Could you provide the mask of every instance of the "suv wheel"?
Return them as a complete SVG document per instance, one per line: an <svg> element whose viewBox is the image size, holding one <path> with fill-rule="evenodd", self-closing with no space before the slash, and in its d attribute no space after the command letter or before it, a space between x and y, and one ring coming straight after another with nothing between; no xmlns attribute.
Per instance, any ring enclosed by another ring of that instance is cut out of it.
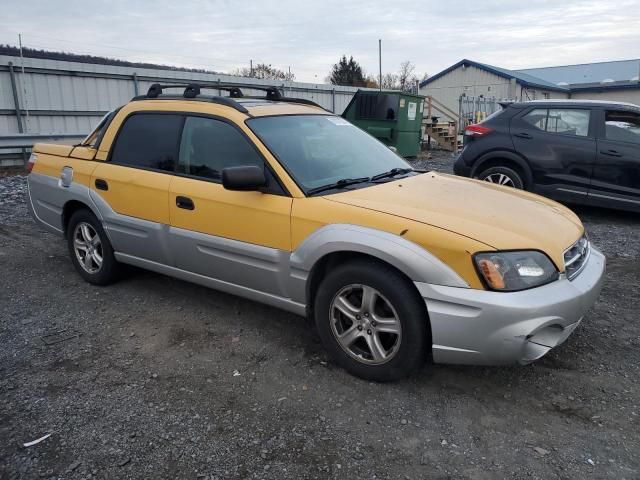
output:
<svg viewBox="0 0 640 480"><path fill-rule="evenodd" d="M330 272L320 284L315 297L314 316L319 335L333 360L352 374L368 380L381 381L391 381L404 377L423 364L428 343L428 316L423 300L409 281L392 268L370 261L357 261L341 265Z"/></svg>
<svg viewBox="0 0 640 480"><path fill-rule="evenodd" d="M478 175L479 179L492 183L519 189L524 189L524 183L520 175L515 171L510 168L498 166L500 167L492 167L482 172Z"/></svg>
<svg viewBox="0 0 640 480"><path fill-rule="evenodd" d="M83 209L75 212L70 219L67 231L67 242L72 261L77 271L87 282L98 285L106 285L114 281L118 276L120 264L116 260L109 240L100 222L90 211Z"/></svg>

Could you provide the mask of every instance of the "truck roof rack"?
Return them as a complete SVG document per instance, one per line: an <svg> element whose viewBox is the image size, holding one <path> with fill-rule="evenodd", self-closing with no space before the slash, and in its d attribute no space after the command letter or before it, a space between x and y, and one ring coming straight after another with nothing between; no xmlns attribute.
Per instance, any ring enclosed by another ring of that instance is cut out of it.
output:
<svg viewBox="0 0 640 480"><path fill-rule="evenodd" d="M318 104L310 100L287 97L284 97L278 87L274 86L264 86L249 84L214 83L208 84L186 83L166 84L153 83L149 88L146 95L140 95L133 98L132 101L151 99L188 99L212 102L228 106L237 110L243 113L248 113L248 110L240 103L234 99L256 99L292 103L296 103L323 108ZM216 89L229 92L229 96L209 96L201 95L201 89ZM249 96L245 97L240 87L266 91L265 97L255 96ZM184 88L183 95L171 94L164 94L163 91L168 88Z"/></svg>

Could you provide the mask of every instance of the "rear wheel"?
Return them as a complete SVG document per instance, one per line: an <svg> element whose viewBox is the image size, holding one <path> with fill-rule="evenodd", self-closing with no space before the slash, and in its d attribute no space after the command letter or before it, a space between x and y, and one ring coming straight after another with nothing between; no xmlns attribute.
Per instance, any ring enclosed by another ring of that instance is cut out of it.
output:
<svg viewBox="0 0 640 480"><path fill-rule="evenodd" d="M521 176L514 170L507 167L498 166L496 167L492 167L480 173L477 177L481 180L500 185L520 189L524 189L524 183Z"/></svg>
<svg viewBox="0 0 640 480"><path fill-rule="evenodd" d="M75 212L70 219L67 231L67 242L72 261L77 271L87 282L98 285L106 285L113 282L118 276L120 269L120 265L116 260L109 240L99 220L89 211L84 208Z"/></svg>
<svg viewBox="0 0 640 480"><path fill-rule="evenodd" d="M364 260L344 264L331 271L322 281L317 290L314 307L314 316L319 335L333 360L352 374L368 380L391 381L404 377L424 363L426 350L430 345L427 313L424 303L409 280L393 269L383 264Z"/></svg>

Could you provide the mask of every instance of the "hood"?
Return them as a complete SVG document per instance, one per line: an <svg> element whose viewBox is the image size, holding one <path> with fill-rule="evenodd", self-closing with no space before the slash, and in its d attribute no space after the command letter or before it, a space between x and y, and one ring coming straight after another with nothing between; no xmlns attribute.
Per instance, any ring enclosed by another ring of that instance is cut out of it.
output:
<svg viewBox="0 0 640 480"><path fill-rule="evenodd" d="M555 202L531 193L476 180L429 172L399 180L324 197L328 200L386 213L451 231L483 243L498 250L531 249L544 251L554 261L560 270L564 270L563 252L582 235L584 230L579 218L567 208Z"/></svg>

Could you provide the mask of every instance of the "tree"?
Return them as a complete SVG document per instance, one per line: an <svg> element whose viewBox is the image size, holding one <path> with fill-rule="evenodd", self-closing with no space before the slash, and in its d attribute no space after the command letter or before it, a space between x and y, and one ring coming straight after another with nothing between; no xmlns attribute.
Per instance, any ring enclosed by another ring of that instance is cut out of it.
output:
<svg viewBox="0 0 640 480"><path fill-rule="evenodd" d="M340 59L338 63L334 64L330 73L327 79L332 85L353 86L363 87L368 85L362 67L351 56L348 60L345 54Z"/></svg>
<svg viewBox="0 0 640 480"><path fill-rule="evenodd" d="M295 74L281 70L277 68L273 67L269 64L260 63L251 68L244 67L235 69L231 74L233 75L252 78L288 81L293 81L295 78Z"/></svg>
<svg viewBox="0 0 640 480"><path fill-rule="evenodd" d="M398 85L400 90L405 91L411 90L415 85L418 78L414 75L415 67L411 62L407 60L400 64L400 69L398 75Z"/></svg>
<svg viewBox="0 0 640 480"><path fill-rule="evenodd" d="M397 74L391 73L385 73L382 77L382 88L388 90L400 90L399 83L399 79Z"/></svg>

